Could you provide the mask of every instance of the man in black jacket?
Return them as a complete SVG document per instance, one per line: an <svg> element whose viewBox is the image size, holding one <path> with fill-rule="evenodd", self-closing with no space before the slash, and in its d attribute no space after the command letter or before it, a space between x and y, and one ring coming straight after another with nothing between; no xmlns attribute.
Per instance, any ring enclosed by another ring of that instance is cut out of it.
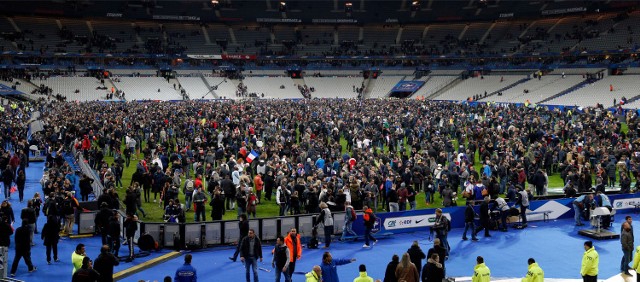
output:
<svg viewBox="0 0 640 282"><path fill-rule="evenodd" d="M105 233L108 234L108 243L114 255L117 257L119 252L121 241L120 243L121 233L121 228L119 220L119 213L112 211L110 211L112 215L109 219L107 228L105 228Z"/></svg>
<svg viewBox="0 0 640 282"><path fill-rule="evenodd" d="M29 237L31 246L34 246L33 239L33 232L35 229L36 216L35 211L32 206L33 206L33 204L32 200L28 200L27 205L27 207L26 207L21 210L21 214L22 224L23 225L28 227L30 231Z"/></svg>
<svg viewBox="0 0 640 282"><path fill-rule="evenodd" d="M133 239L138 228L137 225L138 217L132 214L128 214L126 219L124 223L125 235L128 246L129 251L129 255L127 261L128 262L129 262L133 261L134 257L134 244Z"/></svg>
<svg viewBox="0 0 640 282"><path fill-rule="evenodd" d="M466 236L468 230L471 229L472 240L474 241L478 241L475 231L475 211L473 207L472 201L467 201L467 205L465 211L465 228L463 234L462 240L469 240Z"/></svg>
<svg viewBox="0 0 640 282"><path fill-rule="evenodd" d="M225 194L226 204L226 208L227 210L231 210L235 208L235 200L236 188L229 176L230 175L225 175L223 180L221 180L221 182L220 186Z"/></svg>
<svg viewBox="0 0 640 282"><path fill-rule="evenodd" d="M30 255L31 255L31 243L29 238L30 230L27 224L23 222L22 226L17 228L15 232L15 256L12 265L10 273L10 277L15 277L15 275L20 259L23 258L28 267L28 272L33 272L37 270L37 269L32 263Z"/></svg>
<svg viewBox="0 0 640 282"><path fill-rule="evenodd" d="M3 215L0 219L0 247L9 247L10 243L10 236L13 235L13 230L9 224L10 223L7 223L8 219Z"/></svg>
<svg viewBox="0 0 640 282"><path fill-rule="evenodd" d="M111 252L110 254L109 246L103 245L101 249L101 253L95 261L94 269L99 273L100 273L100 277L97 281L104 282L113 282L113 272L114 266L119 265L119 261Z"/></svg>
<svg viewBox="0 0 640 282"><path fill-rule="evenodd" d="M248 235L244 237L240 245L240 257L241 261L245 264L246 277L246 281L249 282L251 281L250 276L250 268L252 268L253 273L254 281L258 281L258 269L257 264L259 259L261 263L263 259L262 254L261 241L255 234L254 229L249 229Z"/></svg>
<svg viewBox="0 0 640 282"><path fill-rule="evenodd" d="M237 257L240 252L240 248L242 240L248 235L249 229L249 225L246 214L241 214L239 217L238 227L240 232L236 250L233 256L228 258L234 262L236 261Z"/></svg>
<svg viewBox="0 0 640 282"><path fill-rule="evenodd" d="M94 220L94 223L98 231L101 235L102 239L102 244L104 245L108 244L107 238L108 234L108 227L110 219L113 215L113 211L108 208L108 204L106 203L102 203L100 209L100 210L97 214Z"/></svg>
<svg viewBox="0 0 640 282"><path fill-rule="evenodd" d="M94 269L93 268L93 263L89 257L84 257L82 261L82 265L80 269L79 269L73 274L72 278L72 282L97 281L102 278L101 277L100 273L99 273Z"/></svg>
<svg viewBox="0 0 640 282"><path fill-rule="evenodd" d="M489 225L490 220L489 209L489 204L490 198L489 196L485 196L483 201L480 207L480 215L479 213L480 221L480 226L475 230L474 235L474 236L482 230L484 229L484 237L492 237L489 233L490 226Z"/></svg>

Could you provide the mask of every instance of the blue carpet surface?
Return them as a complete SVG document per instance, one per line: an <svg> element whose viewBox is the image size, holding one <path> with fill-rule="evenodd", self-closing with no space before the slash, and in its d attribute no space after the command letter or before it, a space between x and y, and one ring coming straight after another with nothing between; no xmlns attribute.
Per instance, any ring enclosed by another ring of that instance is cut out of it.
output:
<svg viewBox="0 0 640 282"><path fill-rule="evenodd" d="M526 274L528 257L534 257L543 269L547 278L580 278L579 274L584 242L587 238L577 235L579 228L575 227L572 220L559 220L548 222L531 222L528 228L521 230L510 229L508 233L492 232L492 238L484 238L479 234L480 242L462 241L462 229L453 229L448 237L452 250L447 264L447 276L459 277L472 275L477 255L483 256L494 277L522 277ZM371 277L382 279L387 264L393 254L402 255L411 245L414 240L419 241L421 247L426 253L433 243L428 240L428 231L397 235L390 238L381 239L377 245L370 249L362 249L363 242L334 242L329 250L335 258L356 258L357 262L337 267L341 281L352 281L358 274L358 264L365 263ZM95 259L99 253L100 238L68 239L62 240L59 245L59 250L61 262L50 265L46 264L45 249L40 238L36 235L35 240L36 245L32 250L32 259L38 268L38 272L28 273L26 265L21 260L16 278L27 281L70 281L72 268L70 260L71 254L78 243L85 243L88 256ZM196 268L201 281L244 281L244 266L239 261L234 263L227 258L234 253L234 247L219 247L193 253L193 264ZM595 241L595 246L600 255L600 278L605 279L617 274L622 254L619 240ZM124 281L161 281L165 275L173 276L174 272L183 262L183 257L179 257L124 279ZM25 191L25 199L30 199L35 191L42 191L39 183L42 173L43 163L31 163L27 170L27 185ZM320 264L324 250L320 249L314 250L304 249L301 260L296 264L296 272L309 272L313 265ZM130 263L123 263L115 269L116 272L167 253L168 249ZM14 226L20 226L19 214L26 202L20 204L15 193L10 200L17 218ZM270 268L272 246L264 246L264 267ZM274 272L259 271L260 281L273 281ZM612 228L618 232L625 214L618 214ZM45 222L45 217L40 215L37 228L41 229ZM296 274L293 281L304 281L303 274ZM9 256L11 262L14 250L12 245ZM126 253L126 246L122 246L121 253ZM636 221L639 215L630 214Z"/></svg>

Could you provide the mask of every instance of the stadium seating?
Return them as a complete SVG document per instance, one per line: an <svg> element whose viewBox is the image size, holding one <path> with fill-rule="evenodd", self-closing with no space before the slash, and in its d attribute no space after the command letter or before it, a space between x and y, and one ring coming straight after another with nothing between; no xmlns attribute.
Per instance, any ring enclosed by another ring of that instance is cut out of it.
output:
<svg viewBox="0 0 640 282"><path fill-rule="evenodd" d="M367 98L381 98L388 97L388 95L391 90L397 83L405 78L405 76L380 76L375 80L373 81L374 85L369 94Z"/></svg>
<svg viewBox="0 0 640 282"><path fill-rule="evenodd" d="M598 103L604 104L607 107L612 105L613 99L620 101L622 97L631 98L638 95L638 75L623 75L621 76L606 76L602 79L566 94L549 101L545 104L569 105L584 106L594 106ZM610 85L613 86L614 91L610 91Z"/></svg>
<svg viewBox="0 0 640 282"><path fill-rule="evenodd" d="M315 91L311 93L312 97L317 98L358 98L358 93L353 90L353 86L360 87L363 81L363 77L305 77L305 81L307 86L315 88Z"/></svg>
<svg viewBox="0 0 640 282"><path fill-rule="evenodd" d="M526 82L517 85L502 92L502 96L494 95L487 100L498 102L502 102L523 103L527 100L534 102L541 101L566 89L585 80L581 75L568 75L563 78L561 74L543 76L541 80L532 78ZM528 93L523 92L528 89Z"/></svg>
<svg viewBox="0 0 640 282"><path fill-rule="evenodd" d="M182 96L163 78L159 77L119 77L120 82L115 82L116 88L125 92L125 99L129 101L136 100L161 100L165 101L172 100L182 100Z"/></svg>
<svg viewBox="0 0 640 282"><path fill-rule="evenodd" d="M43 84L49 87L53 90L53 95L61 94L67 97L67 101L87 101L104 100L109 90L99 89L95 88L103 86L98 79L91 77L66 77L58 76L56 77L51 77L45 80L33 79L32 81L35 85L39 85ZM75 90L79 90L78 94Z"/></svg>
<svg viewBox="0 0 640 282"><path fill-rule="evenodd" d="M524 76L514 75L487 75L482 78L480 77L476 77L465 79L455 86L442 94L434 98L437 100L445 100L462 101L474 95L484 95L484 92L491 93L509 85L521 79L525 78Z"/></svg>
<svg viewBox="0 0 640 282"><path fill-rule="evenodd" d="M419 97L428 97L446 86L452 82L460 76L444 75L432 75L425 78L420 79L426 82L412 97L416 98Z"/></svg>
<svg viewBox="0 0 640 282"><path fill-rule="evenodd" d="M190 99L200 99L206 94L208 94L205 98L212 98L213 96L209 94L210 89L204 83L201 77L197 76L193 77L179 77L177 78L180 84L185 90L188 95L189 95Z"/></svg>
<svg viewBox="0 0 640 282"><path fill-rule="evenodd" d="M243 84L246 86L249 93L256 93L261 96L260 94L264 93L266 98L278 98L282 99L297 98L303 98L303 97L292 79L288 77L247 77L243 80ZM284 88L280 89L282 85Z"/></svg>

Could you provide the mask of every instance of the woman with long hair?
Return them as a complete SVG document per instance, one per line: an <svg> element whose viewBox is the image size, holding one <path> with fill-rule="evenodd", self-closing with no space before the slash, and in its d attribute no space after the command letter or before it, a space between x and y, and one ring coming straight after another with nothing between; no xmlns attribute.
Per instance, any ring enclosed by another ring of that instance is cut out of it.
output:
<svg viewBox="0 0 640 282"><path fill-rule="evenodd" d="M26 183L26 178L25 171L23 170L18 170L18 174L16 179L16 183L19 194L19 200L21 203L23 202L25 185Z"/></svg>
<svg viewBox="0 0 640 282"><path fill-rule="evenodd" d="M411 262L410 257L408 253L404 253L400 262L397 267L395 271L396 277L398 281L415 282L419 282L419 275L416 266Z"/></svg>

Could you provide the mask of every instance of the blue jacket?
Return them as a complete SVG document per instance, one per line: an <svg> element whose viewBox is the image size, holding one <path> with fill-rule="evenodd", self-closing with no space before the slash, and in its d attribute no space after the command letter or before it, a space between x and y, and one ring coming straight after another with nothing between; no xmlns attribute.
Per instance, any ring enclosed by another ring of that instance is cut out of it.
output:
<svg viewBox="0 0 640 282"><path fill-rule="evenodd" d="M183 266L179 267L176 271L174 279L174 281L179 282L195 282L197 281L197 277L196 270L194 267L189 264L184 264Z"/></svg>
<svg viewBox="0 0 640 282"><path fill-rule="evenodd" d="M322 270L322 281L325 282L339 282L339 278L338 276L336 267L339 265L343 265L346 264L351 263L351 259L333 259L331 263L328 264L324 262L320 266Z"/></svg>

